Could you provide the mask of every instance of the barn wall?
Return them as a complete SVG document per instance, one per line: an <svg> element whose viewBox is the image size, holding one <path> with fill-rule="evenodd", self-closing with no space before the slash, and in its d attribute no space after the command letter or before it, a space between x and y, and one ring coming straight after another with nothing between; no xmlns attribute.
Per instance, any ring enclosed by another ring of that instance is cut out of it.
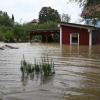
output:
<svg viewBox="0 0 100 100"><path fill-rule="evenodd" d="M62 28L62 44L68 44L69 46L70 42L70 34L73 33L79 33L79 44L82 45L88 45L89 43L89 35L87 30L85 29L72 27L66 26L61 26Z"/></svg>
<svg viewBox="0 0 100 100"><path fill-rule="evenodd" d="M94 32L93 30L93 35L92 40L93 38L93 44L100 44L100 30L95 30Z"/></svg>

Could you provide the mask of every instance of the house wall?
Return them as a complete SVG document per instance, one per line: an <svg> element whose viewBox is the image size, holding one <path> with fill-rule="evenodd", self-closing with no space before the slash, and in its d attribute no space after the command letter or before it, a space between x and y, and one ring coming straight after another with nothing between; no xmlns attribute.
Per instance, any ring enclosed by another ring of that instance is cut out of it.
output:
<svg viewBox="0 0 100 100"><path fill-rule="evenodd" d="M67 26L61 26L62 28L62 44L68 44L69 46L70 42L70 34L73 33L79 33L79 44L82 45L89 45L89 35L88 30L80 28L71 27Z"/></svg>
<svg viewBox="0 0 100 100"><path fill-rule="evenodd" d="M100 30L94 30L92 34L93 38L92 36L93 44L100 44Z"/></svg>

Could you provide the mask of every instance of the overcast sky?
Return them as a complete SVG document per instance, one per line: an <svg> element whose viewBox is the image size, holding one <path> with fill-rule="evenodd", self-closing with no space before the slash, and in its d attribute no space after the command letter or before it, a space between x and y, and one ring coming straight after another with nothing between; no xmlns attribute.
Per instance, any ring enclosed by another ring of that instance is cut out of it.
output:
<svg viewBox="0 0 100 100"><path fill-rule="evenodd" d="M57 11L61 14L66 13L64 14L68 14L70 15L72 20L71 22L78 22L81 11L81 10L78 6L77 4L73 3L68 3L67 0L0 0L0 10L8 12L8 13L10 17L13 13L14 14L15 20L16 21L20 23L31 21L33 19L37 19L38 17L39 11L40 11L42 7L46 6L46 7L50 6L54 9L59 10Z"/></svg>

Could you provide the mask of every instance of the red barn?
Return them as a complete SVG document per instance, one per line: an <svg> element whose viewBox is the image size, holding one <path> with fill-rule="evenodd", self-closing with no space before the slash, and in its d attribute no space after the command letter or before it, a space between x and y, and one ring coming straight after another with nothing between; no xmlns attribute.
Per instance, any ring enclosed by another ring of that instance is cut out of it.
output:
<svg viewBox="0 0 100 100"><path fill-rule="evenodd" d="M100 28L97 28L93 26L85 25L76 24L70 23L61 23L59 24L60 30L60 45L65 44L69 45L74 44L83 45L87 45L92 46L94 44L99 44L100 42Z"/></svg>

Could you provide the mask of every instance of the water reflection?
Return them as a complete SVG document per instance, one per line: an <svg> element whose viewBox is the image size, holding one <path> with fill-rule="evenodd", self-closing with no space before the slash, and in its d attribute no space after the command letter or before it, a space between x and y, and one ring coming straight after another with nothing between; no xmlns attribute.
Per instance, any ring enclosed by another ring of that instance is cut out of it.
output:
<svg viewBox="0 0 100 100"><path fill-rule="evenodd" d="M100 99L99 92L100 94L100 84L99 86L100 81L99 76L100 78L100 53L99 49L100 51L100 46L94 46L90 48L91 47L85 46L79 46L73 45L75 46L70 46L70 48L67 46L63 45L62 50L61 48L62 53L62 57L65 57L65 59L63 59L63 63L66 68L63 70L67 69L66 71L70 72L66 78L67 80L69 75L70 75L74 76L70 78L69 77L70 89L67 88L65 94L65 98L69 100L71 99L72 100L96 100ZM65 64L66 62L66 66ZM68 92L69 91L71 92ZM71 95L68 95L69 94Z"/></svg>
<svg viewBox="0 0 100 100"><path fill-rule="evenodd" d="M64 45L60 47L62 52L62 56L66 55L63 53L66 53L70 56L76 55L79 56L80 55L91 56L92 52L92 47L86 46L72 45L68 46L70 45Z"/></svg>
<svg viewBox="0 0 100 100"><path fill-rule="evenodd" d="M49 76L43 75L39 73L35 73L35 75L33 71L33 73L23 73L22 71L21 81L23 86L26 86L27 85L29 80L30 80L34 82L35 80L36 84L38 81L39 85L43 85L49 83L51 80L52 82L52 78L53 79L55 75L54 74Z"/></svg>

